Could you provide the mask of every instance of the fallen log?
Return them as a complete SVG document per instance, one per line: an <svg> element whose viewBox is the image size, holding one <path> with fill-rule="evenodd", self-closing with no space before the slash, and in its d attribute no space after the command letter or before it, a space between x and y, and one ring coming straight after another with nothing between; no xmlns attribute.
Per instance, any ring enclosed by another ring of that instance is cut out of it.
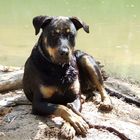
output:
<svg viewBox="0 0 140 140"><path fill-rule="evenodd" d="M16 71L10 72L1 74L0 77L0 93L16 89L18 89L22 88L22 82L23 74L23 70L18 70Z"/></svg>
<svg viewBox="0 0 140 140"><path fill-rule="evenodd" d="M12 107L14 107L20 105L31 105L31 102L28 100L27 99L25 96L25 94L24 96L22 91L21 94L17 95L19 94L9 97L5 97L7 98L0 99L0 116L3 116L9 113L10 111L11 113Z"/></svg>
<svg viewBox="0 0 140 140"><path fill-rule="evenodd" d="M23 68L21 67L20 67L6 66L0 65L0 75L2 73L15 71L20 70Z"/></svg>
<svg viewBox="0 0 140 140"><path fill-rule="evenodd" d="M130 139L125 136L126 135L120 132L114 128L112 127L108 127L103 125L99 125L91 124L88 120L87 122L87 118L86 120L85 117L79 112L70 104L68 104L67 107L71 109L73 112L79 116L81 116L84 121L89 125L89 128L94 128L100 130L106 130L110 132L111 133L112 133L117 136L122 140L132 140Z"/></svg>
<svg viewBox="0 0 140 140"><path fill-rule="evenodd" d="M31 105L31 102L28 100L27 99L25 96L25 94L24 96L22 92L21 94L10 97L5 98L0 100L0 108L5 107L12 107L20 105Z"/></svg>

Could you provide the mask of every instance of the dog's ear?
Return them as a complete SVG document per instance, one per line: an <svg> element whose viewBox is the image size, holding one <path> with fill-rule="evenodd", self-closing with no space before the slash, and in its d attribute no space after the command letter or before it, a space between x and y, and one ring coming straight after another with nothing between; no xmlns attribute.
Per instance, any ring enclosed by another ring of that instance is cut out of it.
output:
<svg viewBox="0 0 140 140"><path fill-rule="evenodd" d="M78 18L76 17L70 17L71 22L72 21L78 31L80 28L83 28L85 32L89 33L89 26L85 24L87 23L85 23Z"/></svg>
<svg viewBox="0 0 140 140"><path fill-rule="evenodd" d="M35 34L36 36L39 32L41 27L43 30L43 27L47 25L51 22L52 18L53 17L45 16L36 16L38 17L34 17L33 20L33 25L35 29Z"/></svg>

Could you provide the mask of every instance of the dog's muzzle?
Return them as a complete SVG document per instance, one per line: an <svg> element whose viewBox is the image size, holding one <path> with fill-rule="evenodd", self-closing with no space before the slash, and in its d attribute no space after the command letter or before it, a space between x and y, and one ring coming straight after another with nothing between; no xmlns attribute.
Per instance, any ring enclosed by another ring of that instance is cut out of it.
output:
<svg viewBox="0 0 140 140"><path fill-rule="evenodd" d="M66 47L61 47L61 49L60 47L58 51L60 55L61 56L67 58L69 55L69 49Z"/></svg>
<svg viewBox="0 0 140 140"><path fill-rule="evenodd" d="M66 47L60 47L58 50L57 57L55 59L56 62L63 64L65 63L66 64L70 62L72 57L72 55L71 51L68 47L64 46Z"/></svg>

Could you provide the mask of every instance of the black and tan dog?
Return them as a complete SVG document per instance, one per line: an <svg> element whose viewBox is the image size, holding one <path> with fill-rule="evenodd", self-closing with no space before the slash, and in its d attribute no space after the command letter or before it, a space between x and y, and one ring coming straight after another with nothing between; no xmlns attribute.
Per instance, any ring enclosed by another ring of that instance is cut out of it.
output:
<svg viewBox="0 0 140 140"><path fill-rule="evenodd" d="M87 90L92 92L96 87L99 92L101 96L101 101L100 108L106 110L111 110L112 108L111 102L105 90L102 76L100 70L93 57L87 54L80 51L75 51L75 39L77 32L80 28L83 28L85 32L89 33L89 27L83 22L79 19L75 17L56 17L42 16L38 16L33 19L33 24L35 28L36 36L42 28L42 32L39 39L25 65L25 68L23 81L24 91L27 97L32 103L32 113L40 115L53 115L60 116L67 122L62 126L62 130L66 133L69 138L72 138L75 134L75 133L83 135L87 134L88 125L81 116L79 116L66 106L70 103L77 111L81 111L81 93L88 94Z"/></svg>

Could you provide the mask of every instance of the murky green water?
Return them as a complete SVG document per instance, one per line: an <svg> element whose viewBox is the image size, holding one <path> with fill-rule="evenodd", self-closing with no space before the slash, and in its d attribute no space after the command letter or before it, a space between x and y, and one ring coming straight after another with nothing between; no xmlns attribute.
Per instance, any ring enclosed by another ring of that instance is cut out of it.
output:
<svg viewBox="0 0 140 140"><path fill-rule="evenodd" d="M102 61L105 65L107 70L111 73L115 73L119 76L126 77L131 77L136 80L140 80L140 16L140 0L57 0L5 0L0 0L0 64L7 65L17 65L19 66L24 65L25 60L29 56L30 52L38 37L34 35L34 30L32 24L32 18L37 15L59 15L70 16L74 15L79 17L89 24L90 28L90 34L86 34L83 30L80 30L78 35L77 42L77 48L85 51L91 54Z"/></svg>

